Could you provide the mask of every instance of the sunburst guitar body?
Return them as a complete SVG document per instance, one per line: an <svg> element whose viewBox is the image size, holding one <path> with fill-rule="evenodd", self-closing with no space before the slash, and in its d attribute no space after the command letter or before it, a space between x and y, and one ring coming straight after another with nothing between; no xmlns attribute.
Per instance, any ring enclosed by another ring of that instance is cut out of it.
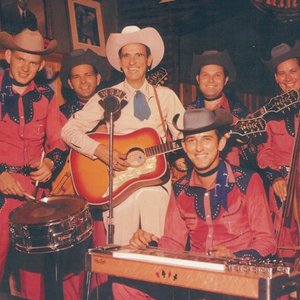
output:
<svg viewBox="0 0 300 300"><path fill-rule="evenodd" d="M132 133L123 135L114 135L113 142L113 148L119 152L127 154L127 160L131 166L124 171L114 171L113 178L113 207L119 204L123 201L131 194L138 189L142 187L157 185L164 183L168 180L168 167L164 153L175 150L181 147L175 143L166 143L162 144L159 136L155 130L151 128L143 128ZM107 210L109 203L109 169L107 165L98 159L94 160L87 157L74 150L71 150L70 157L71 175L76 193L86 198L89 203L93 205L99 205ZM109 134L93 133L88 136L104 145L109 145Z"/></svg>

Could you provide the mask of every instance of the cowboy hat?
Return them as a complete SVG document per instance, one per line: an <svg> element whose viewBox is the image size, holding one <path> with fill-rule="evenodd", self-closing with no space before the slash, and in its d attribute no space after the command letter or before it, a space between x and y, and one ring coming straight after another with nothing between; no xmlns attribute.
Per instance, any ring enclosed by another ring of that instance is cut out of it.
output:
<svg viewBox="0 0 300 300"><path fill-rule="evenodd" d="M69 88L68 81L72 68L76 66L86 64L90 65L95 68L104 80L109 72L109 65L106 59L98 55L90 49L85 50L81 49L75 49L68 54L63 57L60 72L60 78L63 86Z"/></svg>
<svg viewBox="0 0 300 300"><path fill-rule="evenodd" d="M14 36L6 32L0 32L0 44L4 47L11 50L15 50L32 54L43 55L49 54L54 51L57 47L57 41L55 40L50 41L46 48L45 46L44 39L39 31L32 31L28 29L24 29L24 30Z"/></svg>
<svg viewBox="0 0 300 300"><path fill-rule="evenodd" d="M173 124L176 129L186 135L192 134L209 131L215 129L224 129L228 127L233 123L233 118L231 114L224 109L218 109L211 111L204 108L194 109L188 110L184 113L183 120L183 129L178 128L177 123L178 117L179 119L179 114L176 114L173 119Z"/></svg>
<svg viewBox="0 0 300 300"><path fill-rule="evenodd" d="M272 71L275 71L275 68L281 63L287 60L292 58L296 58L300 57L300 41L296 40L296 41L293 47L291 47L287 44L286 43L282 43L276 46L271 49L271 59L269 60L263 60L262 58L263 63Z"/></svg>
<svg viewBox="0 0 300 300"><path fill-rule="evenodd" d="M122 33L111 33L107 41L106 48L107 58L109 62L116 70L121 71L119 60L119 50L124 46L128 44L137 43L146 45L150 49L153 60L151 67L151 69L155 68L159 64L163 57L164 53L164 44L162 39L160 35L157 30L151 27L147 27L142 29L136 26L127 26L123 28Z"/></svg>
<svg viewBox="0 0 300 300"><path fill-rule="evenodd" d="M192 79L195 80L196 76L199 75L199 72L202 67L208 65L219 65L223 67L228 73L228 77L229 77L228 83L232 82L235 80L236 76L236 71L234 66L227 51L225 50L221 52L220 52L216 50L208 50L210 51L205 51L200 55L193 55L192 70Z"/></svg>

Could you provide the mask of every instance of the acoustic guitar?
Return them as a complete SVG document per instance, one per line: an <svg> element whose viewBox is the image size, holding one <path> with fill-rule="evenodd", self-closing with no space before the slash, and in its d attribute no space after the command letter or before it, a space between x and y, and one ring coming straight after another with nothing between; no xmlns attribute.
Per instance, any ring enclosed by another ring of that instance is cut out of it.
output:
<svg viewBox="0 0 300 300"><path fill-rule="evenodd" d="M75 190L74 189L72 180L69 159L69 155L68 157L65 164L63 168L56 178L53 180L52 185L51 195L66 195L75 194ZM167 80L168 73L166 69L162 67L155 69L150 72L147 73L147 81L151 84L155 86L164 85L164 84ZM103 132L102 127L100 127L100 131ZM99 129L96 130L99 132Z"/></svg>
<svg viewBox="0 0 300 300"><path fill-rule="evenodd" d="M181 148L181 140L165 143L161 143L161 139L155 130L151 128L144 128L125 135L114 135L114 149L122 153L126 153L128 162L132 165L127 170L119 172L115 171L113 181L113 206L118 205L136 190L142 187L162 184L168 180L168 170L165 153L177 150ZM71 150L70 157L71 174L76 193L85 197L90 204L103 206L104 210L108 208L109 196L109 179L108 166L99 160L93 160L85 156L74 150ZM292 91L280 97L278 96L271 99L261 110L261 116L256 118L247 119L238 121L230 131L231 136L244 137L252 137L263 133L266 129L267 124L263 117L268 113L280 112L283 113L298 102L298 92ZM106 134L92 133L89 136L100 143L108 145L110 137Z"/></svg>
<svg viewBox="0 0 300 300"><path fill-rule="evenodd" d="M141 187L164 184L169 178L167 162L164 154L181 148L181 140L173 142L161 144L161 139L157 132L151 128L144 128L125 135L114 135L114 149L122 153L127 153L127 160L131 166L124 171L115 171L113 179L113 205L115 206L125 200L128 196ZM81 154L75 150L71 150L70 155L70 160L71 174L76 193L86 198L89 203L93 205L103 205L103 208L108 208L109 196L109 170L107 165L99 160L93 160ZM109 135L98 133L90 133L90 137L100 143L109 146Z"/></svg>

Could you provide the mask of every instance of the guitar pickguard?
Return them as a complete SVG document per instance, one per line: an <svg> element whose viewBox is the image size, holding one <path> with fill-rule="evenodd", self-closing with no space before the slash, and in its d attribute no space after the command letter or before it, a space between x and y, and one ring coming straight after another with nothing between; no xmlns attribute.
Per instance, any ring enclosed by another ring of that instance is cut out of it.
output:
<svg viewBox="0 0 300 300"><path fill-rule="evenodd" d="M140 177L142 175L153 172L155 170L156 166L156 161L157 161L155 157L151 157L146 160L143 165L136 167L128 167L126 170L122 171L116 171L114 172L113 183L113 191L117 190L117 189L123 185L129 180L135 179ZM105 193L104 193L103 197L107 197L109 194L109 187Z"/></svg>

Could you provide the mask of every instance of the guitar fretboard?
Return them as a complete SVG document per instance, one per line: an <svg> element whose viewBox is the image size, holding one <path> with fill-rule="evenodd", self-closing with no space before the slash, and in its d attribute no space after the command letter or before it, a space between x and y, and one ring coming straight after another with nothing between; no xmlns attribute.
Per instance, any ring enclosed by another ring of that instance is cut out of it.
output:
<svg viewBox="0 0 300 300"><path fill-rule="evenodd" d="M181 141L181 139L174 141L165 143L158 145L152 146L144 149L146 156L149 157L157 156L157 155L175 151L182 148Z"/></svg>

